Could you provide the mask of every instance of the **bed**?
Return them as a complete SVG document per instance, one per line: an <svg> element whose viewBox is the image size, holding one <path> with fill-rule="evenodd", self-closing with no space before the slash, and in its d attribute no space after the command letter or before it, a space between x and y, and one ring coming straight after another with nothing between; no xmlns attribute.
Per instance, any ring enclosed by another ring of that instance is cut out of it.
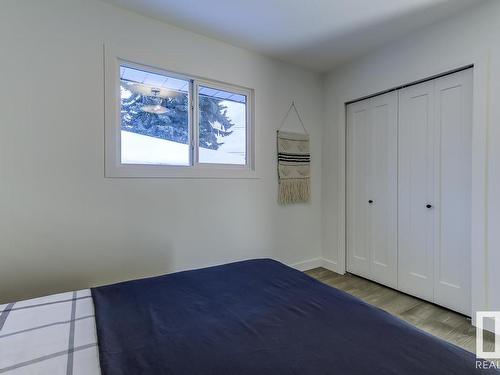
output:
<svg viewBox="0 0 500 375"><path fill-rule="evenodd" d="M259 259L131 281L90 289L54 295L0 306L0 374L76 374L95 375L140 374L212 375L283 374L319 375L324 374L419 374L445 374L498 373L491 370L475 370L475 355L432 336L350 295L322 283L302 273L270 259Z"/></svg>

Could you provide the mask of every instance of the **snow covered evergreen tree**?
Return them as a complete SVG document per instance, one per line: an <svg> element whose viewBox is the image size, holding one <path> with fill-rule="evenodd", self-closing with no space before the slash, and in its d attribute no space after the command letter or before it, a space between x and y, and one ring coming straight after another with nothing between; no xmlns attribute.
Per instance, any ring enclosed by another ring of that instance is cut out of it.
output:
<svg viewBox="0 0 500 375"><path fill-rule="evenodd" d="M128 131L185 144L189 144L188 121L189 111L188 94L182 93L165 98L143 95L133 91L122 81L121 90L128 95L122 95L121 106L121 129ZM200 95L199 100L200 112L199 137L200 147L216 150L224 142L219 142L217 138L228 136L233 132L229 129L234 125L228 117L226 108L222 103L222 99ZM153 113L144 111L143 106L158 105L166 108L165 113Z"/></svg>

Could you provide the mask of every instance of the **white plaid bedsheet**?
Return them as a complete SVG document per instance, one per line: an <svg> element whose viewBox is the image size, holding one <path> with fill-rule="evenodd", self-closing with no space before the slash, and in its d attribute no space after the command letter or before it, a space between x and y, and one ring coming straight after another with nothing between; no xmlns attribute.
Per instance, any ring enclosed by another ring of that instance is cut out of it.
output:
<svg viewBox="0 0 500 375"><path fill-rule="evenodd" d="M0 305L0 374L17 375L34 374L67 375L100 375L96 330L95 325L94 308L90 290L85 290L57 294L8 304Z"/></svg>

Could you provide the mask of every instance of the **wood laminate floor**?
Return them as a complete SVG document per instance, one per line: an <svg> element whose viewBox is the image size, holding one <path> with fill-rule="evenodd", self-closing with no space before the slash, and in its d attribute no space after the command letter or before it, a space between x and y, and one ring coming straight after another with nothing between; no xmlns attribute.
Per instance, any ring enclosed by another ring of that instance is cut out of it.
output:
<svg viewBox="0 0 500 375"><path fill-rule="evenodd" d="M476 333L469 319L462 315L395 290L356 276L351 274L341 275L322 268L317 268L306 272L306 273L326 284L345 291L400 318L421 329L474 353ZM494 350L494 334L484 330L484 350Z"/></svg>

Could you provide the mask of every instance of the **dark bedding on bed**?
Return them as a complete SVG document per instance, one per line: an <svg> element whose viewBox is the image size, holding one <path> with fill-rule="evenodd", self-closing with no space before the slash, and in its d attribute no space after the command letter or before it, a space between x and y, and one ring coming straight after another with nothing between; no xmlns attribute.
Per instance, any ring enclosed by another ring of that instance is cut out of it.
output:
<svg viewBox="0 0 500 375"><path fill-rule="evenodd" d="M221 375L274 375L285 374L310 375L333 374L391 374L404 375L490 373L486 370L475 370L475 355L434 337L360 300L273 260L259 259L121 283L92 289L96 318L101 370L104 375L130 374Z"/></svg>

